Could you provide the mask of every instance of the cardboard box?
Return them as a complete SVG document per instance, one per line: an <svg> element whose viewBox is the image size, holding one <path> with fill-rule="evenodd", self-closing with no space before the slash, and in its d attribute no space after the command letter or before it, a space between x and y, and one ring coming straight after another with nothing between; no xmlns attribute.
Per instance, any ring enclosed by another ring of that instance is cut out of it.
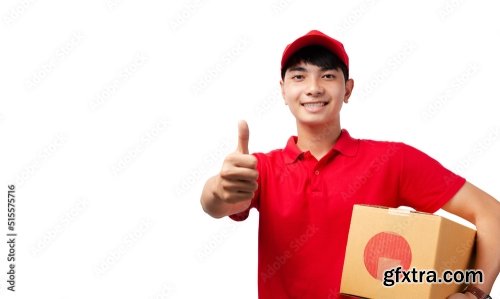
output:
<svg viewBox="0 0 500 299"><path fill-rule="evenodd" d="M341 293L366 298L384 299L397 298L413 298L418 299L433 298L445 298L452 293L460 291L463 285L454 283L415 283L413 278L433 281L433 277L419 274L419 270L435 270L437 274L436 279L442 277L444 270L468 269L471 265L476 231L472 229L440 216L406 210L360 205L354 205L347 245L341 284ZM415 268L417 273L408 275L413 283L408 283L408 278L401 274L397 277L394 269L392 274L384 271L401 265L401 270L410 271ZM405 283L395 283L396 279L405 280Z"/></svg>

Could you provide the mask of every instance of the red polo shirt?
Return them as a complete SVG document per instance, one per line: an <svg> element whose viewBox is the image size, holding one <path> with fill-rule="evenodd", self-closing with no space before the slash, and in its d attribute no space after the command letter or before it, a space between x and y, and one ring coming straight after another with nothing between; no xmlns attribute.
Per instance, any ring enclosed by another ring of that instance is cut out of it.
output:
<svg viewBox="0 0 500 299"><path fill-rule="evenodd" d="M291 137L284 149L275 150L267 154L259 153L253 154L258 158L259 186L251 206L259 210L259 256L258 273L259 299L302 298L338 298L344 257L353 204L366 204L392 207L411 206L417 210L432 213L442 207L465 184L465 179L452 173L426 154L403 143L353 139L344 128L333 148L319 162L308 152L301 152L296 145L297 137ZM235 220L245 220L249 215L249 210L229 217Z"/></svg>

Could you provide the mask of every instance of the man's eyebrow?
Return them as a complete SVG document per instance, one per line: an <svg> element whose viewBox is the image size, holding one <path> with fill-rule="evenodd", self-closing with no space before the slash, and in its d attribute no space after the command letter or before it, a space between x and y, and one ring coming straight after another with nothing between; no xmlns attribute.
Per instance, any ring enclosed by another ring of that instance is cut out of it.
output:
<svg viewBox="0 0 500 299"><path fill-rule="evenodd" d="M287 70L292 71L300 71L304 72L307 70L304 67L300 66L294 66L292 67L291 67Z"/></svg>
<svg viewBox="0 0 500 299"><path fill-rule="evenodd" d="M322 71L338 70L336 68L330 67L322 67L321 70Z"/></svg>

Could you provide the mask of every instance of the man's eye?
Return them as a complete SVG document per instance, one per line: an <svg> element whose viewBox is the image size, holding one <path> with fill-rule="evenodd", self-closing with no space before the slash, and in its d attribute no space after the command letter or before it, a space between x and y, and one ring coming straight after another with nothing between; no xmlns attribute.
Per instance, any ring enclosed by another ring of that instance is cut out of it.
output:
<svg viewBox="0 0 500 299"><path fill-rule="evenodd" d="M304 76L302 75L296 75L292 76L292 79L295 79L300 80L304 78Z"/></svg>
<svg viewBox="0 0 500 299"><path fill-rule="evenodd" d="M335 77L335 75L333 74L326 74L322 77L329 79L334 79Z"/></svg>

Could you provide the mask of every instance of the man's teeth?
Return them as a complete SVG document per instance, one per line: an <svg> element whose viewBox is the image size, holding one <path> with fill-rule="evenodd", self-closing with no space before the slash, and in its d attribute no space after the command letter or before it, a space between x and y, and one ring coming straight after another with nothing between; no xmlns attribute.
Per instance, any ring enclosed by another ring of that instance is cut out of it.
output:
<svg viewBox="0 0 500 299"><path fill-rule="evenodd" d="M326 103L324 102L318 102L314 103L304 103L303 106L308 107L314 108L315 107L321 107L326 105Z"/></svg>

